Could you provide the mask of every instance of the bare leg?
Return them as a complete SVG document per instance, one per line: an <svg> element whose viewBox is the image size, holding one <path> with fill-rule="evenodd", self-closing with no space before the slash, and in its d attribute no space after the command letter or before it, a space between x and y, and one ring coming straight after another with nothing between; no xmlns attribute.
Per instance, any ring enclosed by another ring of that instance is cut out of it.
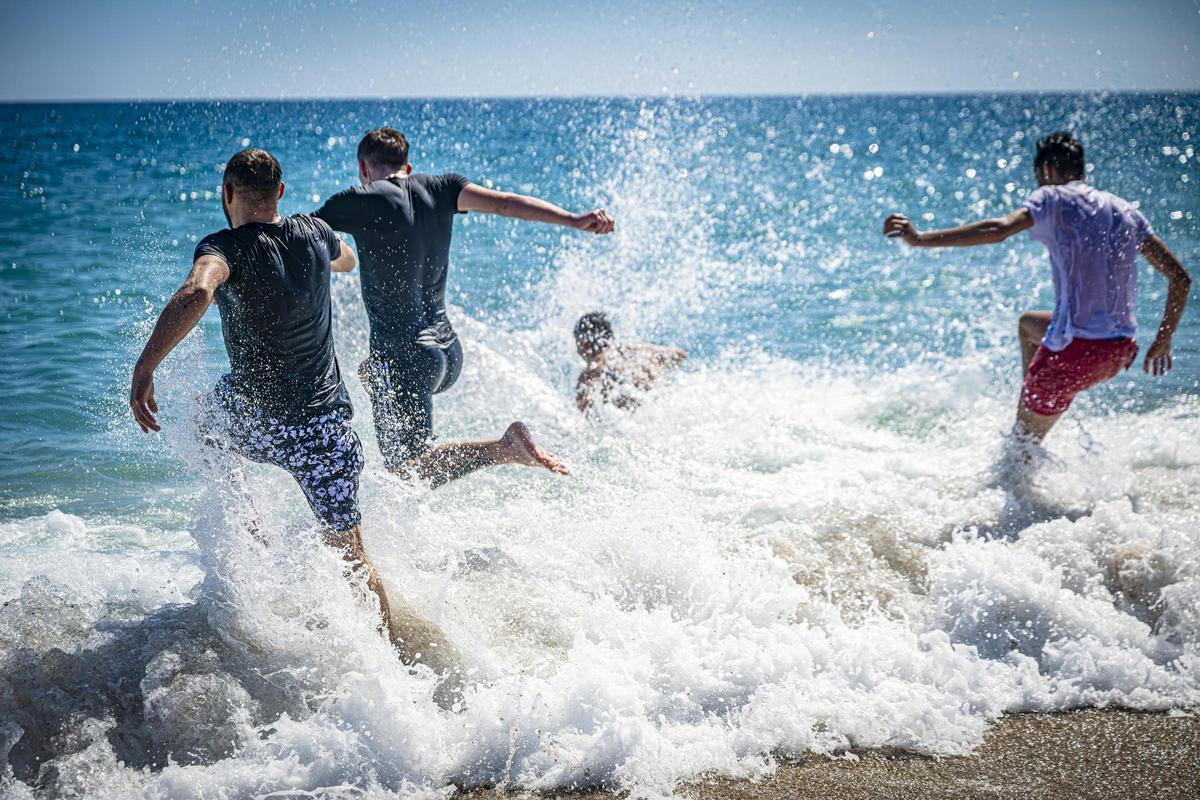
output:
<svg viewBox="0 0 1200 800"><path fill-rule="evenodd" d="M1013 437L1035 444L1040 444L1048 433L1063 414L1044 415L1033 412L1022 402L1018 408L1017 418L1013 430Z"/></svg>
<svg viewBox="0 0 1200 800"><path fill-rule="evenodd" d="M1023 376L1028 374L1030 364L1045 334L1051 320L1052 312L1046 311L1029 311L1020 316L1018 329L1023 368Z"/></svg>
<svg viewBox="0 0 1200 800"><path fill-rule="evenodd" d="M365 553L361 536L361 525L346 531L328 533L327 542L341 550L345 560L351 564L351 571L366 570L367 586L378 599L383 626L393 647L397 650L403 663L408 664L423 663L440 673L445 673L457 666L457 652L435 625L416 616L406 609L399 607L393 608L388 599L378 572Z"/></svg>
<svg viewBox="0 0 1200 800"><path fill-rule="evenodd" d="M1030 365L1046 332L1052 317L1052 311L1031 311L1023 314L1020 318L1018 328L1023 367L1023 378L1028 376ZM1013 431L1014 439L1039 445L1062 414L1047 416L1036 413L1029 409L1019 394L1017 416Z"/></svg>
<svg viewBox="0 0 1200 800"><path fill-rule="evenodd" d="M1034 463L1034 446L1039 446L1060 415L1047 416L1035 413L1026 406L1021 391L1018 395L1018 404L1016 418L1006 449L1005 460L1013 467L1025 472ZM1052 312L1040 311L1030 311L1021 315L1018 325L1018 336L1022 359L1023 377L1027 377L1030 367L1051 320Z"/></svg>
<svg viewBox="0 0 1200 800"><path fill-rule="evenodd" d="M490 441L450 443L438 446L404 464L403 469L431 482L436 487L464 476L484 467L506 464L520 464L533 467L540 467L561 475L569 474L567 468L554 456L538 447L533 441L527 428L522 422L512 422L500 439Z"/></svg>

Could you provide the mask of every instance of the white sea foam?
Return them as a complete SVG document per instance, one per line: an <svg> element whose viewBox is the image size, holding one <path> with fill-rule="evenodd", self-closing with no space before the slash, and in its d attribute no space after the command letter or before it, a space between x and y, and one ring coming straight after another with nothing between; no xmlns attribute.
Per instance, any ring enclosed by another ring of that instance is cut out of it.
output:
<svg viewBox="0 0 1200 800"><path fill-rule="evenodd" d="M632 415L609 410L588 421L573 408L571 323L582 310L611 309L623 334L687 333L709 307L753 286L758 271L790 259L797 286L845 268L853 253L759 227L771 258L732 246L717 253L699 226L654 209L689 207L689 183L662 180L670 165L651 135L626 144L640 156L611 186L621 229L606 245L573 238L515 331L454 314L468 362L458 386L436 400L437 428L445 440L493 436L518 417L573 469L569 479L512 466L481 472L430 493L383 474L361 386L350 383L368 459L361 492L366 545L394 602L439 625L463 656L464 697L454 708L440 708L436 675L401 666L375 629L373 613L318 538L299 488L275 467L248 465L254 512L210 480L185 534L124 520L83 519L58 512L0 526L0 793L14 797L268 797L294 790L332 797L445 797L455 785L537 790L594 786L661 796L700 774L761 775L780 757L884 747L934 754L967 753L1002 712L1099 705L1158 710L1200 705L1200 402L1187 394L1156 410L1139 413L1082 397L1049 441L1049 454L1032 481L1018 482L996 466L1015 402L1015 351L985 346L889 368L887 359L797 360L771 355L747 340L691 363ZM158 376L170 446L189 464L200 459L186 420L206 355L193 341ZM336 286L338 347L345 373L363 356L365 323L353 277ZM976 320L984 345L1009 334L1012 319L1000 312ZM265 521L266 547L247 530L253 514Z"/></svg>
<svg viewBox="0 0 1200 800"><path fill-rule="evenodd" d="M36 783L52 795L253 797L289 789L439 796L445 786L491 784L532 790L587 785L663 794L700 772L759 773L777 756L886 746L926 753L967 752L999 713L1099 705L1166 710L1200 703L1200 521L1192 498L1200 483L1200 418L1191 400L1143 415L1078 412L1090 449L1065 427L1036 483L1013 492L990 472L1011 407L1010 397L988 397L986 362L966 359L875 374L739 353L688 369L636 413L589 422L573 412L561 375L545 369L539 332L489 334L463 321L475 375L438 404L447 437L479 436L499 430L514 413L530 420L540 440L566 455L575 473L569 480L512 467L481 473L432 493L401 487L371 466L362 486L367 543L393 596L443 627L471 670L462 707L442 711L434 701L436 677L400 666L374 629L369 612L310 528L298 489L272 467L250 466L255 506L280 546L262 547L215 490L201 503L187 539L55 513L3 526L4 735L14 797Z"/></svg>

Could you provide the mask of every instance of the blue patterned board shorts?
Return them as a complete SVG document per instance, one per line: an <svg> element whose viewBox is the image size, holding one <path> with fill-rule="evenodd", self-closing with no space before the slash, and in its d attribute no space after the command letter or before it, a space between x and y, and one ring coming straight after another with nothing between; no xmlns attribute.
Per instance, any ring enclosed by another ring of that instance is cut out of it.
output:
<svg viewBox="0 0 1200 800"><path fill-rule="evenodd" d="M361 520L358 504L358 479L364 463L362 444L350 424L351 412L338 408L299 423L284 423L257 413L244 397L233 390L228 375L219 381L213 393L207 396L201 426L209 445L232 451L252 461L278 466L291 474L302 489L315 515L333 531L345 531L357 526Z"/></svg>

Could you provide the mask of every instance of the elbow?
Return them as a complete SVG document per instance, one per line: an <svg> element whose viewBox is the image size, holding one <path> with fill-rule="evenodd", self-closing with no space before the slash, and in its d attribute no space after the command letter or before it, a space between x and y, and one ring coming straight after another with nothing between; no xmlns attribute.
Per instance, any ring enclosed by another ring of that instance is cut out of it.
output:
<svg viewBox="0 0 1200 800"><path fill-rule="evenodd" d="M985 233L988 243L1000 243L1006 240L1012 236L1018 231L1015 228L1005 225L1003 220L994 220L990 226L986 229Z"/></svg>
<svg viewBox="0 0 1200 800"><path fill-rule="evenodd" d="M1187 297L1190 291L1192 284L1192 280L1190 274L1180 265L1176 265L1175 269L1171 270L1168 279L1168 291L1181 293L1183 297Z"/></svg>
<svg viewBox="0 0 1200 800"><path fill-rule="evenodd" d="M520 217L524 206L522 196L509 192L505 192L502 196L500 204L500 216L516 218Z"/></svg>
<svg viewBox="0 0 1200 800"><path fill-rule="evenodd" d="M198 283L194 283L189 281L182 286L180 290L176 293L175 300L181 304L189 307L193 305L199 304L206 307L213 302L215 292L211 287Z"/></svg>

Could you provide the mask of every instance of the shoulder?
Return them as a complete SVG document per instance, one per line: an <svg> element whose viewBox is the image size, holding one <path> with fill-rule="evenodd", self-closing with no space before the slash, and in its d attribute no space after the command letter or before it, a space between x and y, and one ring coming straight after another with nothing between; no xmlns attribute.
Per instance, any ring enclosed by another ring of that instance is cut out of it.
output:
<svg viewBox="0 0 1200 800"><path fill-rule="evenodd" d="M1128 227L1134 231L1139 244L1155 234L1152 226L1147 217L1142 213L1137 204L1131 202L1120 196L1108 192L1104 193L1110 204L1125 221Z"/></svg>
<svg viewBox="0 0 1200 800"><path fill-rule="evenodd" d="M1023 204L1031 204L1042 205L1055 199L1061 194L1061 187L1053 185L1044 185L1038 187L1027 195Z"/></svg>
<svg viewBox="0 0 1200 800"><path fill-rule="evenodd" d="M240 245L240 240L235 229L226 228L206 235L196 246L194 259L198 259L203 255L216 255L229 261Z"/></svg>
<svg viewBox="0 0 1200 800"><path fill-rule="evenodd" d="M325 220L314 214L295 214L285 219L285 224L297 231L304 232L313 232L321 235L325 235L332 232L332 228Z"/></svg>
<svg viewBox="0 0 1200 800"><path fill-rule="evenodd" d="M459 191L471 182L466 176L456 172L433 174L413 174L409 179L418 179L420 183L431 191L436 192L450 190Z"/></svg>
<svg viewBox="0 0 1200 800"><path fill-rule="evenodd" d="M1020 204L1019 208L1027 209L1034 227L1046 220L1052 219L1051 210L1057 206L1062 195L1063 187L1054 185L1043 185L1030 192Z"/></svg>
<svg viewBox="0 0 1200 800"><path fill-rule="evenodd" d="M321 206L314 214L319 217L323 218L338 214L340 212L351 210L367 196L375 193L370 186L357 185L342 190L328 197Z"/></svg>
<svg viewBox="0 0 1200 800"><path fill-rule="evenodd" d="M341 190L331 195L325 202L327 203L336 203L350 200L351 201L362 194L367 187L360 185L356 185Z"/></svg>
<svg viewBox="0 0 1200 800"><path fill-rule="evenodd" d="M1100 193L1111 206L1123 212L1127 213L1140 215L1140 212L1135 204L1120 196L1110 192L1102 191Z"/></svg>

